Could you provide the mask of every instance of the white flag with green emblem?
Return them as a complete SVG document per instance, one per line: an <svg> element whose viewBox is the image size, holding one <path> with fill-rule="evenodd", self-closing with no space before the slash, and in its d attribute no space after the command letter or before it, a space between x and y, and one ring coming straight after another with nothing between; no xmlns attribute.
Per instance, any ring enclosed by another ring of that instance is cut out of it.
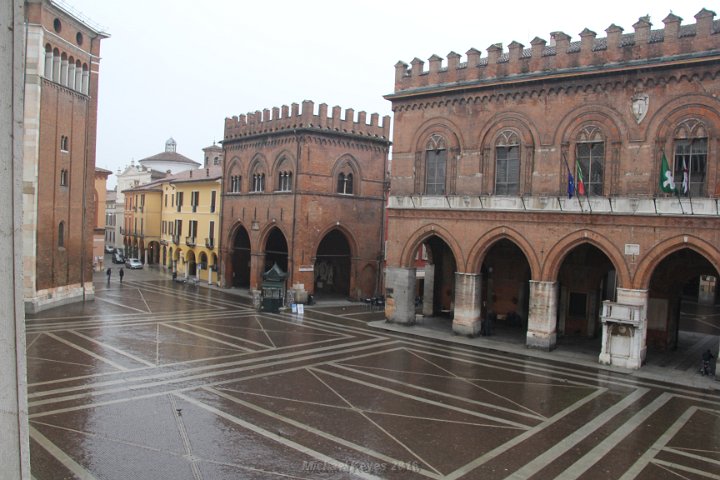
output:
<svg viewBox="0 0 720 480"><path fill-rule="evenodd" d="M672 171L669 167L667 159L663 151L659 184L661 191L668 193L675 193L675 184Z"/></svg>

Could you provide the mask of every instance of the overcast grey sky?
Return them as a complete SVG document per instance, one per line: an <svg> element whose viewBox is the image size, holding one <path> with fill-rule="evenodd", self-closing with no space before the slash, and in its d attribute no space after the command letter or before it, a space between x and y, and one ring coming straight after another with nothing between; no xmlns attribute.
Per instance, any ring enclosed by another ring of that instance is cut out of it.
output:
<svg viewBox="0 0 720 480"><path fill-rule="evenodd" d="M514 39L528 47L535 36L548 40L550 31L564 31L575 41L585 26L604 38L604 30L614 23L630 33L639 17L649 14L654 28L663 28L662 20L671 12L683 18L683 24L695 23L694 15L703 8L714 9L709 0L660 0L646 1L608 0L583 4L567 0L548 2L410 1L371 0L357 1L329 0L286 1L194 0L63 0L101 26L112 36L103 41L101 49L97 165L115 172L131 162L162 152L166 139L172 136L177 142L178 152L201 163L202 148L222 139L225 117L307 100L390 116L390 103L382 98L393 91L395 63L399 60L409 63L415 56L425 60L435 53L444 58L451 50L463 55L472 47L485 52L491 44L502 43L505 49ZM115 175L109 176L109 186L115 185Z"/></svg>

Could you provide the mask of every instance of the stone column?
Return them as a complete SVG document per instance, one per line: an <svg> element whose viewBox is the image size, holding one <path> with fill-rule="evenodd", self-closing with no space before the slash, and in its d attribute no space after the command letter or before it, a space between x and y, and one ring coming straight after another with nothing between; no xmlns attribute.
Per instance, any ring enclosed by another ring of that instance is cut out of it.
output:
<svg viewBox="0 0 720 480"><path fill-rule="evenodd" d="M430 317L434 315L434 278L435 264L426 264L424 268L424 281L423 296L422 315Z"/></svg>
<svg viewBox="0 0 720 480"><path fill-rule="evenodd" d="M385 315L387 321L394 323L411 325L415 323L415 308L416 268L406 268L388 267L386 270L386 279L385 283L386 287L385 296L386 296Z"/></svg>
<svg viewBox="0 0 720 480"><path fill-rule="evenodd" d="M23 292L23 217L22 188L23 156L23 121L24 39L25 29L24 24L23 1L17 0L0 2L0 17L5 28L0 28L0 89L0 151L3 173L0 177L0 205L5 205L0 211L0 235L6 250L10 253L0 265L0 279L4 288L0 289L0 389L0 478L30 479L26 366L24 309L22 296Z"/></svg>
<svg viewBox="0 0 720 480"><path fill-rule="evenodd" d="M647 349L647 329L648 291L622 288L617 288L617 303L642 307L642 312L640 322L638 327L634 329L630 347L630 357L624 367L638 369L645 361Z"/></svg>
<svg viewBox="0 0 720 480"><path fill-rule="evenodd" d="M557 335L556 331L557 315L557 296L558 286L557 282L546 282L529 280L530 292L528 322L527 341L526 345L530 348L535 348L549 351L555 348Z"/></svg>
<svg viewBox="0 0 720 480"><path fill-rule="evenodd" d="M455 272L455 281L454 314L452 326L453 332L460 335L474 336L480 331L481 323L481 276L478 274L463 273Z"/></svg>

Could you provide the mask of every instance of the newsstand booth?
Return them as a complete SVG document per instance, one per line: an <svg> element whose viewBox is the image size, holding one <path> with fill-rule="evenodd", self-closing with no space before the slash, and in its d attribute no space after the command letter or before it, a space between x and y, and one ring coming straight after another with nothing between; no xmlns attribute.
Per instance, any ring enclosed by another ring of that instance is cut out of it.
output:
<svg viewBox="0 0 720 480"><path fill-rule="evenodd" d="M261 286L262 297L261 304L261 309L266 312L275 313L279 312L280 307L284 305L285 287L285 280L287 276L287 272L282 271L275 263L268 271L263 273L263 280Z"/></svg>

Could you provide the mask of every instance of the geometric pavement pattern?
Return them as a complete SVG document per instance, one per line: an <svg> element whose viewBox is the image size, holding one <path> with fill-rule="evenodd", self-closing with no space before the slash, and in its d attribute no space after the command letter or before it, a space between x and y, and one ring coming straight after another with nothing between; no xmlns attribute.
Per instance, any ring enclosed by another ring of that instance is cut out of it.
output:
<svg viewBox="0 0 720 480"><path fill-rule="evenodd" d="M257 313L239 298L219 291L161 281L132 281L110 287L96 282L95 302L60 307L27 318L28 389L32 474L35 479L295 479L299 478L516 479L720 479L720 398L713 393L555 361L547 361L372 329L365 324L383 316L355 306L306 309L304 315Z"/></svg>

